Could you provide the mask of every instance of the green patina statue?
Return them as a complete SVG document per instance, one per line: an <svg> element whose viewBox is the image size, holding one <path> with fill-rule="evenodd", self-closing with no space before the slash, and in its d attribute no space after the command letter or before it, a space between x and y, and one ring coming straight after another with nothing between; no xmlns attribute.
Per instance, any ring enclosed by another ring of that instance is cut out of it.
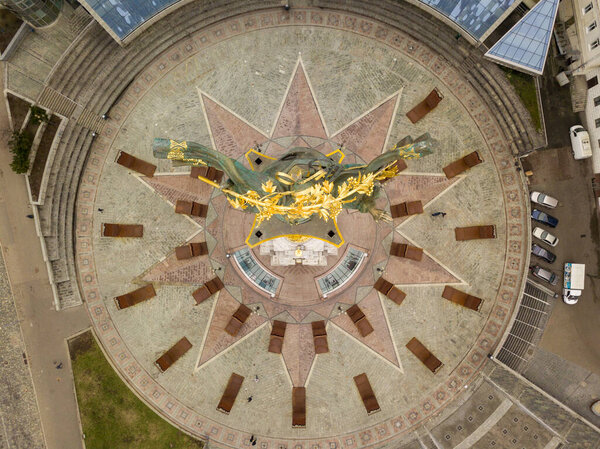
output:
<svg viewBox="0 0 600 449"><path fill-rule="evenodd" d="M374 205L381 189L381 184L407 166L402 159L415 159L431 153L435 143L427 133L414 140L407 136L390 150L380 155L367 164L343 164L311 148L293 147L278 159L262 155L265 162L256 170L247 168L238 161L197 143L154 138L153 151L155 158L172 160L174 165L208 166L223 171L227 178L223 185L212 184L223 191L233 206L256 214L259 223L274 216L290 224L299 224L308 221L313 214L317 214L326 221L330 218L335 219L343 207L371 214L377 220L389 220L389 216Z"/></svg>

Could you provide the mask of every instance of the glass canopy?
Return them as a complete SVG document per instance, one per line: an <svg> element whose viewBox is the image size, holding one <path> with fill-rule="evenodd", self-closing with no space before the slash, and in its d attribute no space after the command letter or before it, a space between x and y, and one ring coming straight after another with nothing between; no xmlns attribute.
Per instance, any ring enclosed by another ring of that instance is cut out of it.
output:
<svg viewBox="0 0 600 449"><path fill-rule="evenodd" d="M516 0L419 0L424 4L430 6L456 23L477 39L481 38L485 33L498 19Z"/></svg>
<svg viewBox="0 0 600 449"><path fill-rule="evenodd" d="M136 0L84 0L116 35L122 40L129 34L146 21L164 9L180 0L148 0L144 1Z"/></svg>
<svg viewBox="0 0 600 449"><path fill-rule="evenodd" d="M531 10L486 53L486 57L490 58L499 63L533 74L542 74L548 51L558 7L559 0L540 0Z"/></svg>

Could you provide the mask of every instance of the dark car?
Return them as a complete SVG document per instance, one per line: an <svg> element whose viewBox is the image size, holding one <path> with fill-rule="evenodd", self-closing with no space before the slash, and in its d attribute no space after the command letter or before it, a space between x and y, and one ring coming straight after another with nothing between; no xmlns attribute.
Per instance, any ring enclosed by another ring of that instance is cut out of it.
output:
<svg viewBox="0 0 600 449"><path fill-rule="evenodd" d="M531 251L532 254L545 260L549 263L553 263L556 259L556 255L542 247L536 244L532 244Z"/></svg>
<svg viewBox="0 0 600 449"><path fill-rule="evenodd" d="M532 272L533 276L537 277L553 285L557 285L558 281L558 277L556 274L537 265L532 268Z"/></svg>
<svg viewBox="0 0 600 449"><path fill-rule="evenodd" d="M547 225L553 228L557 226L559 220L556 218L541 211L537 209L533 209L531 213L531 218L534 220Z"/></svg>

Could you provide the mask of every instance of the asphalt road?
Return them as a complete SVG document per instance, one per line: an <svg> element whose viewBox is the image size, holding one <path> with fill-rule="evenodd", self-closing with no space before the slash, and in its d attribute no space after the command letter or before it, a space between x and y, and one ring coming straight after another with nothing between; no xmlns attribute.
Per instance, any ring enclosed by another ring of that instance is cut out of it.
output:
<svg viewBox="0 0 600 449"><path fill-rule="evenodd" d="M88 315L83 305L56 313L45 263L43 259L39 240L36 235L34 222L26 216L32 213L28 198L24 176L13 173L9 166L11 159L7 146L9 132L5 101L0 103L0 154L0 241L4 250L6 266L13 290L15 304L21 327L38 401L41 420L48 449L74 449L83 448L78 412L66 338L90 326ZM4 67L0 65L0 84L3 84ZM64 369L55 369L55 362L63 362Z"/></svg>
<svg viewBox="0 0 600 449"><path fill-rule="evenodd" d="M554 249L538 241L535 242L557 254L557 260L551 265L541 259L532 256L531 265L537 264L550 269L560 276L559 284L555 287L536 279L536 281L543 284L561 294L563 264L567 262L586 263L586 284L582 297L576 305L565 305L560 298L553 310L539 346L544 349L600 375L600 301L600 271L599 264L600 236L591 187L592 170L591 159L576 162L571 156L570 147L539 151L530 155L528 159L533 165L534 174L530 179L530 191L538 190L556 197L559 201L559 206L555 209L538 208L560 219L556 229L533 223L548 230L561 240Z"/></svg>

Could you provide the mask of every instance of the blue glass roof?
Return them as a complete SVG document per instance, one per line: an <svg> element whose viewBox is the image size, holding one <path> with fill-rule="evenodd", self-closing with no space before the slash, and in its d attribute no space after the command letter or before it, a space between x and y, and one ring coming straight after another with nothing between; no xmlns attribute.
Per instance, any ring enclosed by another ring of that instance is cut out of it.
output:
<svg viewBox="0 0 600 449"><path fill-rule="evenodd" d="M144 22L161 11L180 0L84 0L94 11L114 32L120 39L124 38Z"/></svg>
<svg viewBox="0 0 600 449"><path fill-rule="evenodd" d="M537 74L542 74L548 51L558 7L559 0L540 0L530 11L487 52L486 56L513 67Z"/></svg>
<svg viewBox="0 0 600 449"><path fill-rule="evenodd" d="M419 0L423 3L435 9L456 23L474 37L479 39L514 2L516 0Z"/></svg>

